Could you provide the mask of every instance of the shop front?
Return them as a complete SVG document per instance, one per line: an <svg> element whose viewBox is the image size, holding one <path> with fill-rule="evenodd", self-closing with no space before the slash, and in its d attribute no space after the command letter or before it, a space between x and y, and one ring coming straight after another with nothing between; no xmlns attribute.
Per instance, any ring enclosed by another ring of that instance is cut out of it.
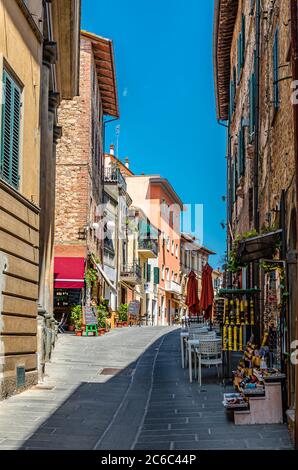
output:
<svg viewBox="0 0 298 470"><path fill-rule="evenodd" d="M69 320L72 307L82 304L85 284L85 259L80 257L56 257L54 264L54 311L55 319L60 323L64 317L63 323L64 321L66 326Z"/></svg>
<svg viewBox="0 0 298 470"><path fill-rule="evenodd" d="M238 269L234 270L232 286L227 289L221 289L215 301L216 320L220 325L223 341L224 369L224 378L227 383L232 382L235 388L235 393L225 394L223 403L227 410L233 410L235 424L256 424L279 423L285 421L288 404L288 394L289 348L287 335L288 329L288 312L287 269L286 262L282 257L282 231L278 230L267 234L255 237L239 242L235 253Z"/></svg>

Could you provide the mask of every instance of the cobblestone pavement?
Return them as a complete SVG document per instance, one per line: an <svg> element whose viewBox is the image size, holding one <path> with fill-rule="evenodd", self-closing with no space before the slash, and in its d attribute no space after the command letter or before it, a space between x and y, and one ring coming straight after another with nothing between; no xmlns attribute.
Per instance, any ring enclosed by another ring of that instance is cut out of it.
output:
<svg viewBox="0 0 298 470"><path fill-rule="evenodd" d="M116 330L100 338L80 338L69 335L61 335L52 361L47 368L47 377L43 384L0 403L0 449L130 449L161 450L172 449L292 449L286 426L282 425L250 426L237 427L227 418L222 405L223 387L215 382L217 378L203 375L203 388L199 388L197 383L189 384L186 370L182 370L180 365L179 330L172 328L139 327Z"/></svg>

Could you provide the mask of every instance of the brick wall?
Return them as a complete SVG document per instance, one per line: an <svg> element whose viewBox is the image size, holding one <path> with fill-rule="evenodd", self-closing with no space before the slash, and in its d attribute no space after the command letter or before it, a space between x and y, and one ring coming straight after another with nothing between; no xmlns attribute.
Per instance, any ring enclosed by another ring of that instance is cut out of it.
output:
<svg viewBox="0 0 298 470"><path fill-rule="evenodd" d="M87 231L87 239L82 239L83 230L87 225L97 221L96 208L102 201L102 187L101 183L102 161L102 131L101 127L102 117L101 102L97 82L91 42L82 37L81 42L80 77L80 96L76 97L71 101L62 102L59 111L59 123L63 128L63 136L57 147L57 172L56 195L56 216L55 245L88 245L88 250L100 256L101 243L97 241L96 235L93 229ZM97 149L93 148L93 140L94 128L98 135Z"/></svg>

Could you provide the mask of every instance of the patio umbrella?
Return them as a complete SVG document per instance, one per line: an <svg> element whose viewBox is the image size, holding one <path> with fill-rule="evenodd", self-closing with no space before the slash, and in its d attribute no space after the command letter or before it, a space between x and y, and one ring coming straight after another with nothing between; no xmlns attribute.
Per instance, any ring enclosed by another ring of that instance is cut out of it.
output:
<svg viewBox="0 0 298 470"><path fill-rule="evenodd" d="M200 302L201 308L205 313L205 319L211 319L212 315L212 308L213 304L214 294L212 279L212 274L213 270L209 264L208 263L204 266L202 274L202 285Z"/></svg>
<svg viewBox="0 0 298 470"><path fill-rule="evenodd" d="M188 277L187 289L186 304L188 306L189 310L190 316L196 316L200 311L200 304L198 294L198 282L196 276L196 274L192 271L191 271Z"/></svg>

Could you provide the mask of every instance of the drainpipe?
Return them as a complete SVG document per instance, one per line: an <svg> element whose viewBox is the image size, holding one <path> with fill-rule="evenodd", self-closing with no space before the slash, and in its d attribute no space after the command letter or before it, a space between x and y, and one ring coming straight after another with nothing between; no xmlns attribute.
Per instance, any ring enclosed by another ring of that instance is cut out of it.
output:
<svg viewBox="0 0 298 470"><path fill-rule="evenodd" d="M257 0L256 5L256 62L255 66L256 82L256 95L255 118L255 148L254 171L254 221L255 229L259 232L259 192L258 180L259 148L259 96L260 64L260 0Z"/></svg>
<svg viewBox="0 0 298 470"><path fill-rule="evenodd" d="M298 81L298 26L297 28L298 13L297 0L291 0L291 38L292 60L292 81ZM295 165L295 173L296 195L296 219L297 229L296 233L298 234L298 104L293 102L293 112L294 134L294 143ZM295 449L298 450L298 366L296 363L295 370L295 403L296 401L295 410ZM296 302L296 333L295 338L298 339L298 302ZM296 236L296 254L298 251L298 239ZM297 266L297 280L298 278L298 264Z"/></svg>

